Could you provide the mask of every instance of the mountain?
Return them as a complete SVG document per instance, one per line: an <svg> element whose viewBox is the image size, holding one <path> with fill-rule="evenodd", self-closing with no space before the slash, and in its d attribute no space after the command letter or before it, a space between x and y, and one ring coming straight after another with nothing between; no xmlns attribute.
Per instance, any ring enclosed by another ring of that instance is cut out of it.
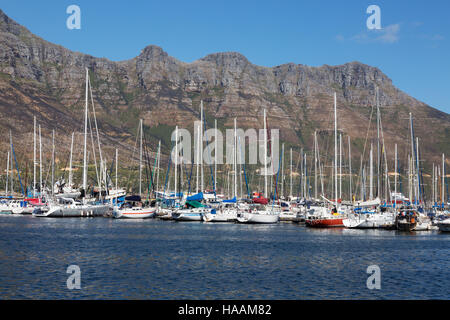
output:
<svg viewBox="0 0 450 320"><path fill-rule="evenodd" d="M167 151L170 141L169 134L176 124L192 131L194 120L198 119L200 99L204 101L206 116L209 126L213 126L216 117L220 128L232 127L235 116L241 128L262 128L262 109L267 110L270 127L280 129L281 139L290 147L312 149L314 130L320 130L322 154L334 152L326 138L333 125L333 93L337 92L339 128L352 139L352 151L354 163L358 163L367 133L376 88L378 86L384 136L388 150L388 161L393 159L394 142L399 145L399 157L404 165L409 149L409 112L413 114L415 134L419 137L421 157L429 161L424 165L429 169L431 161L439 162L441 152L450 153L450 115L433 108L399 90L385 74L377 68L358 62L350 62L343 65L314 67L291 63L269 68L255 65L242 55L235 52L214 53L191 63L182 62L170 56L156 45L146 46L136 58L117 62L72 51L44 40L17 23L0 10L0 130L2 134L1 150L6 150L9 140L6 136L11 129L16 148L30 159L32 152L33 114L42 126L45 146L49 149L51 129L56 129L58 149L69 150L71 131L83 132L85 68L89 68L97 117L102 135L102 144L108 154L117 146L131 153L139 118L143 118L149 140L153 148L161 138ZM375 114L370 127L376 128ZM368 137L374 138L377 132L372 130Z"/></svg>

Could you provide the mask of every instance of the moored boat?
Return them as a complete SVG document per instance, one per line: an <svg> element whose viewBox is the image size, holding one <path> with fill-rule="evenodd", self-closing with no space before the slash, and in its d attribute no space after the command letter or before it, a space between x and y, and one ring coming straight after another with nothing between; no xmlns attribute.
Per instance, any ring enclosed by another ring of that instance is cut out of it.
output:
<svg viewBox="0 0 450 320"><path fill-rule="evenodd" d="M437 223L437 225L439 229L439 231L444 232L450 232L450 218L448 218L446 219L441 221Z"/></svg>

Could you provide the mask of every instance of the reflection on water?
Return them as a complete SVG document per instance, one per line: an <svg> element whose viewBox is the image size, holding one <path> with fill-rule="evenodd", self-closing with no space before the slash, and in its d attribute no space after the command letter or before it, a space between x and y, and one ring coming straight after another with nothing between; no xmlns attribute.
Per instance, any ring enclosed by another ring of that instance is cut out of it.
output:
<svg viewBox="0 0 450 320"><path fill-rule="evenodd" d="M101 218L48 219L21 216L17 217L0 217L0 298L71 299L366 299L448 299L450 295L450 279L447 275L450 253L450 236L436 232L410 234L384 230L309 229L297 224L253 225L203 223L187 223L153 220L120 220ZM367 267L374 264L379 265L382 273L381 290L370 290L366 288ZM81 290L68 290L66 268L73 264L79 265L81 270Z"/></svg>

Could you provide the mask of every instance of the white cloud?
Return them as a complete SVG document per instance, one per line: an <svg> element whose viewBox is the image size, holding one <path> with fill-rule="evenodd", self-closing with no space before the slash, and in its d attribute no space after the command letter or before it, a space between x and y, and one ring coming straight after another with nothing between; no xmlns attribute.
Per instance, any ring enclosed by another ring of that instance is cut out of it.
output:
<svg viewBox="0 0 450 320"><path fill-rule="evenodd" d="M380 30L380 31L384 33L375 39L385 43L394 43L398 41L399 39L400 24L395 24L394 25L390 25Z"/></svg>
<svg viewBox="0 0 450 320"><path fill-rule="evenodd" d="M366 30L359 33L346 39L345 37L340 34L334 38L338 41L342 41L346 40L355 41L361 43L372 43L376 42L390 44L398 42L400 38L400 24L393 24L381 29Z"/></svg>

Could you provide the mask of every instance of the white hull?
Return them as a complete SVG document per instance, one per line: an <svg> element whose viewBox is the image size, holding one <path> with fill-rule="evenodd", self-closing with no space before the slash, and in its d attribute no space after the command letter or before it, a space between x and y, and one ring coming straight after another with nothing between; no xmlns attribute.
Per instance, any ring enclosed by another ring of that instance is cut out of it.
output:
<svg viewBox="0 0 450 320"><path fill-rule="evenodd" d="M117 218L138 219L153 218L156 214L156 208L150 208L132 207L134 208L121 209L115 211L114 213L114 217Z"/></svg>
<svg viewBox="0 0 450 320"><path fill-rule="evenodd" d="M202 221L203 219L202 217L204 210L200 210L192 209L193 210L187 209L183 209L175 212L172 212L172 219L178 221Z"/></svg>
<svg viewBox="0 0 450 320"><path fill-rule="evenodd" d="M383 228L389 227L394 225L395 221L394 216L375 214L367 214L369 215L361 214L356 215L346 219L343 219L343 223L346 228L366 229Z"/></svg>
<svg viewBox="0 0 450 320"><path fill-rule="evenodd" d="M264 212L252 213L245 212L240 214L241 215L237 217L237 221L240 223L245 223L264 224L273 224L278 222L279 220L279 214L267 213Z"/></svg>
<svg viewBox="0 0 450 320"><path fill-rule="evenodd" d="M177 221L202 221L202 214L200 213L182 213L172 216L172 220L173 219Z"/></svg>
<svg viewBox="0 0 450 320"><path fill-rule="evenodd" d="M432 223L431 220L427 219L423 220L420 218L419 218L417 223L414 229L412 230L417 231L429 231L433 229Z"/></svg>
<svg viewBox="0 0 450 320"><path fill-rule="evenodd" d="M81 196L81 192L77 191L73 191L75 192L67 192L55 194L55 197L58 198L67 198L76 199Z"/></svg>
<svg viewBox="0 0 450 320"><path fill-rule="evenodd" d="M279 220L282 221L292 221L296 220L297 216L297 214L293 212L287 211L289 212L284 211L286 212L281 212L279 215Z"/></svg>
<svg viewBox="0 0 450 320"><path fill-rule="evenodd" d="M79 205L73 206L55 205L53 206L47 207L38 208L38 210L33 212L33 216L40 217L88 217L103 216L107 215L110 211L111 207L108 205Z"/></svg>
<svg viewBox="0 0 450 320"><path fill-rule="evenodd" d="M210 212L205 213L202 215L203 221L208 222L232 222L236 221L237 217L237 211L235 210L227 210L222 212L218 211L214 214Z"/></svg>

